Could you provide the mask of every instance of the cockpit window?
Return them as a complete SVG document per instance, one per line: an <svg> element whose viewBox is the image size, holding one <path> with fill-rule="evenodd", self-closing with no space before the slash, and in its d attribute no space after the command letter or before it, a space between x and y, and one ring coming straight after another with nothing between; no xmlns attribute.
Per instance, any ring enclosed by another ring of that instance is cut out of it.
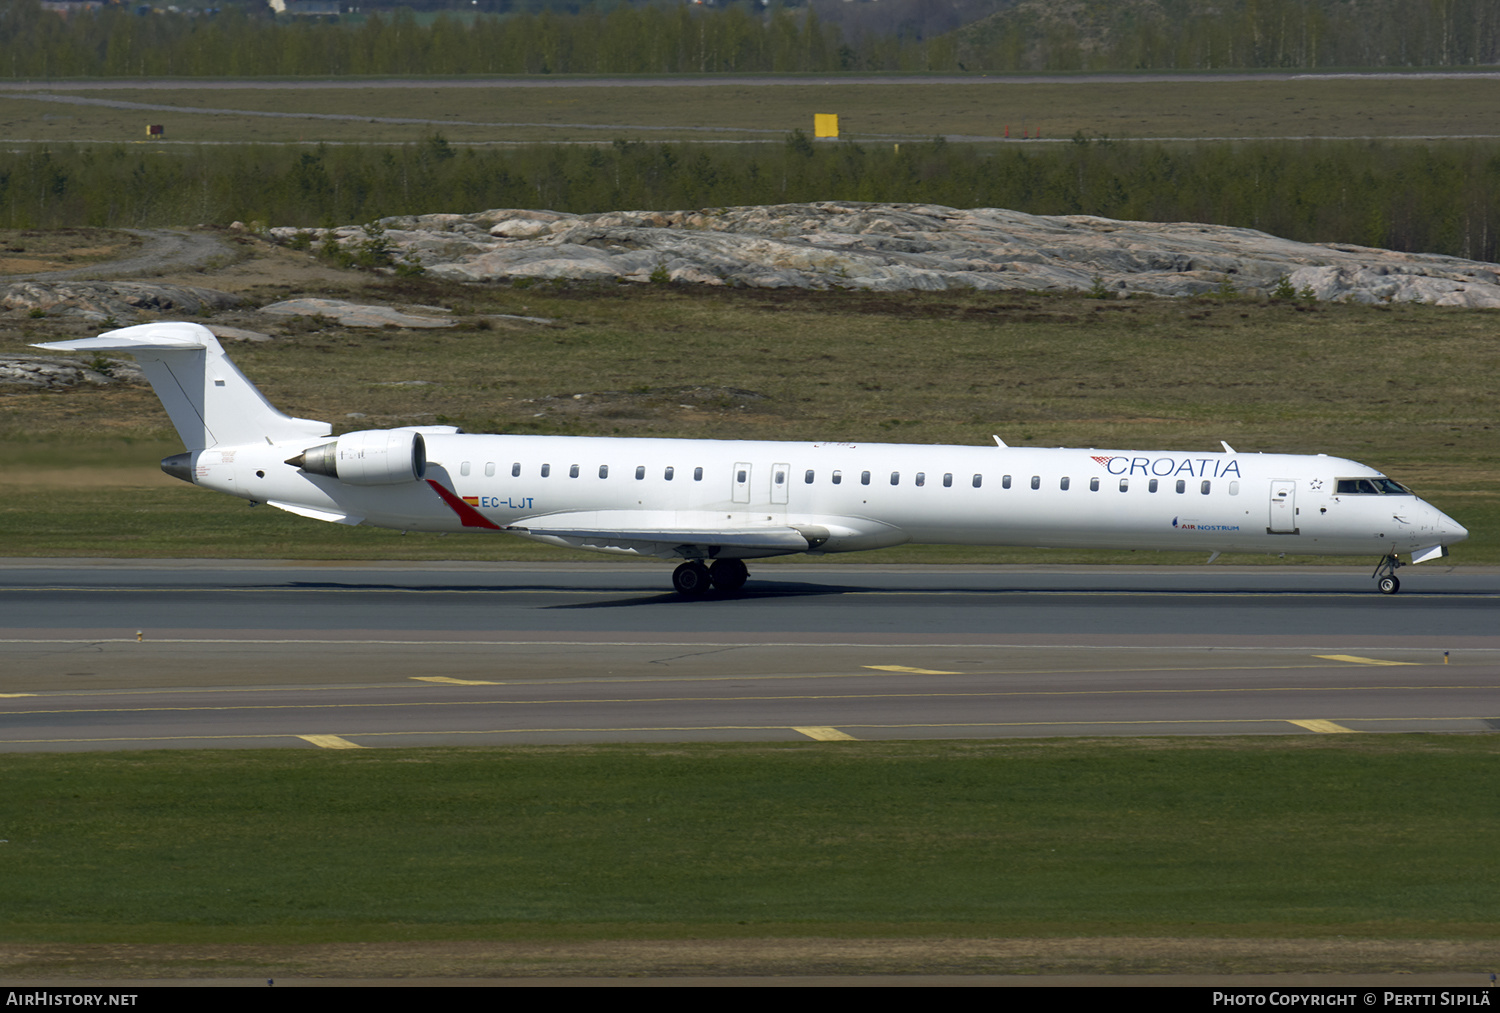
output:
<svg viewBox="0 0 1500 1013"><path fill-rule="evenodd" d="M1412 495L1411 491L1399 483L1384 477L1337 480L1337 494L1342 495Z"/></svg>

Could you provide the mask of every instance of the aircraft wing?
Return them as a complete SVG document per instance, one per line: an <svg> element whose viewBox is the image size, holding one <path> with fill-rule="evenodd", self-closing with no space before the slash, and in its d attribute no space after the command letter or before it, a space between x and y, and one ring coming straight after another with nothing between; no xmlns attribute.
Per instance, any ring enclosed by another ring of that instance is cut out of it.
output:
<svg viewBox="0 0 1500 1013"><path fill-rule="evenodd" d="M723 527L662 523L674 519L674 512L613 510L543 514L502 526L482 515L473 505L431 478L426 482L458 517L463 526L507 531L533 539L571 547L673 558L725 555L729 556L793 554L818 548L830 539L830 531L823 526L774 524Z"/></svg>
<svg viewBox="0 0 1500 1013"><path fill-rule="evenodd" d="M503 530L582 548L631 550L645 554L671 557L679 555L678 547L715 546L727 549L768 554L784 554L804 552L826 541L827 534L819 529L810 529L806 532L790 526L769 526L757 528L732 528L728 529L620 527L592 525L585 527L554 523L548 518L540 518L536 521L510 525Z"/></svg>

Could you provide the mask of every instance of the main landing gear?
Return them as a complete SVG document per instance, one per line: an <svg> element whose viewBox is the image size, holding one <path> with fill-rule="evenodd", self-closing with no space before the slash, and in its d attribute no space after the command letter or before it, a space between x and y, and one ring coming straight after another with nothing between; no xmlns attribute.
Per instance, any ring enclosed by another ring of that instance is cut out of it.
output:
<svg viewBox="0 0 1500 1013"><path fill-rule="evenodd" d="M722 591L731 592L741 590L748 578L748 570L744 562L738 559L720 559L707 567L699 559L686 562L677 567L673 575L674 590L686 597L701 597L707 595L711 587Z"/></svg>
<svg viewBox="0 0 1500 1013"><path fill-rule="evenodd" d="M1396 554L1391 554L1382 558L1372 575L1377 581L1377 587L1381 593L1389 595L1397 593L1400 588L1400 581L1395 575L1395 570L1404 565Z"/></svg>

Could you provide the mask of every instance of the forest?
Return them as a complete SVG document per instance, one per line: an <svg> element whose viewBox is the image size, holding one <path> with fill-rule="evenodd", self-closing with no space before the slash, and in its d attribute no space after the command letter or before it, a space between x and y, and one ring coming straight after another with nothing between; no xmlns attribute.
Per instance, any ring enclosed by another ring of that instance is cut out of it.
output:
<svg viewBox="0 0 1500 1013"><path fill-rule="evenodd" d="M967 72L1467 67L1500 63L1500 4L1487 0L1152 0L997 1L995 13L950 30L922 17L919 0L891 0L878 6L891 13L874 18L875 4L787 7L742 0L716 6L596 4L573 11L524 10L505 15L416 17L408 8L344 18L279 20L256 7L227 5L214 16L191 11L138 14L134 3L60 17L31 0L5 0L0 6L0 78L414 75L921 72Z"/></svg>
<svg viewBox="0 0 1500 1013"><path fill-rule="evenodd" d="M902 145L818 144L797 132L781 142L744 145L627 142L587 146L535 145L501 149L458 147L435 134L419 145L205 146L163 151L133 146L56 146L0 153L0 228L76 226L140 227L239 221L307 227L365 223L388 216L505 207L545 208L582 214L628 208L675 209L830 200L927 202L958 207L1002 207L1038 214L1086 214L1131 220L1211 222L1254 228L1297 241L1347 243L1496 261L1500 222L1500 144L1486 141L1408 142L1361 141L1200 143L1117 142L1079 137L1070 143L1030 148L928 142Z"/></svg>

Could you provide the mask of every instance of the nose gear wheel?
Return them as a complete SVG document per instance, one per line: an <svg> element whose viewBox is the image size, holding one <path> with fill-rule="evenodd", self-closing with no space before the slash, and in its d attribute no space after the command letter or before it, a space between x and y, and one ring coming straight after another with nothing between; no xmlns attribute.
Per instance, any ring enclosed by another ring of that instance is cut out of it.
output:
<svg viewBox="0 0 1500 1013"><path fill-rule="evenodd" d="M1400 581L1395 575L1395 570L1404 565L1396 554L1391 554L1382 558L1371 577L1377 580L1377 587L1382 594L1396 594L1400 588Z"/></svg>

